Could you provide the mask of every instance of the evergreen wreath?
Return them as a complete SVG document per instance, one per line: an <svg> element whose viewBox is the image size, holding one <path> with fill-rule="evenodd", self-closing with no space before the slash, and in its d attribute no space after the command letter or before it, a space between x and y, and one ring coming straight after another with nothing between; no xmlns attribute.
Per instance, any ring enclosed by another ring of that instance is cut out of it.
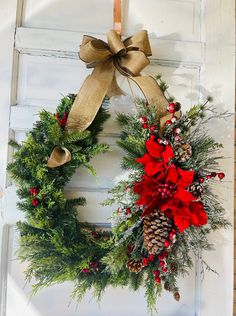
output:
<svg viewBox="0 0 236 316"><path fill-rule="evenodd" d="M19 185L18 194L21 200L18 205L25 214L25 220L16 224L20 233L18 256L21 260L28 262L25 278L29 281L33 278L37 281L33 287L34 294L41 288L66 281L74 281L73 297L80 301L87 290L93 289L93 296L99 300L106 286L129 286L136 291L141 285L146 288L146 297L148 309L152 312L155 308L157 297L163 289L173 292L175 300L180 300L177 277L186 274L192 266L191 253L200 257L203 267L213 271L202 258L201 251L213 249L206 236L213 230L230 226L224 215L224 210L213 191L212 186L218 177L221 181L226 176L218 168L218 160L222 158L217 151L223 146L206 134L205 126L213 118L227 117L228 113L217 114L213 106L209 106L210 98L203 104L194 106L179 118L175 115L180 109L180 104L168 96L169 105L167 109L171 116L165 122L164 130L160 123L160 117L154 106L147 106L145 101L136 99L137 113L128 115L120 113L117 118L122 130L118 145L127 152L122 161L123 168L128 170L125 178L117 183L110 192L111 196L103 205L120 205L111 216L112 231L106 231L93 225L79 222L76 208L84 206L85 198L66 199L63 190L77 168L83 165L95 175L95 171L88 161L94 156L109 150L107 144L97 144L97 136L109 115L106 108L109 101L105 99L93 122L85 131L66 133L65 128L67 117L76 95L69 95L62 99L55 114L45 111L40 112L40 119L29 133L26 141L20 144L10 140L10 144L17 149L13 157L14 161L8 165L8 170L13 178ZM68 148L73 158L65 164L55 168L47 168L47 159L55 146ZM156 79L164 94L168 86L158 75Z"/></svg>

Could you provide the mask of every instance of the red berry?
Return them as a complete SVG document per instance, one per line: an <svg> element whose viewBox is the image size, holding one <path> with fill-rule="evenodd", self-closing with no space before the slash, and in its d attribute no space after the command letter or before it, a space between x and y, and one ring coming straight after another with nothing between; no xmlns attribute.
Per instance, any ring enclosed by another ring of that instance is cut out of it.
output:
<svg viewBox="0 0 236 316"><path fill-rule="evenodd" d="M153 140L155 140L155 135L151 134L153 135L150 135L150 139Z"/></svg>
<svg viewBox="0 0 236 316"><path fill-rule="evenodd" d="M155 279L156 283L161 283L161 281L160 277L156 277Z"/></svg>
<svg viewBox="0 0 236 316"><path fill-rule="evenodd" d="M126 215L127 215L131 214L131 210L132 209L128 208L126 210Z"/></svg>
<svg viewBox="0 0 236 316"><path fill-rule="evenodd" d="M174 116L171 118L171 122L173 123L176 122L177 118L178 117Z"/></svg>
<svg viewBox="0 0 236 316"><path fill-rule="evenodd" d="M93 238L97 238L98 236L96 232L94 232L96 231L92 232L92 236Z"/></svg>
<svg viewBox="0 0 236 316"><path fill-rule="evenodd" d="M133 245L129 244L127 248L127 251L129 254L133 251L134 247Z"/></svg>
<svg viewBox="0 0 236 316"><path fill-rule="evenodd" d="M39 202L37 199L33 199L31 203L32 203L33 206L37 206L39 203Z"/></svg>
<svg viewBox="0 0 236 316"><path fill-rule="evenodd" d="M85 273L89 273L90 271L90 269L86 268L82 269L82 272Z"/></svg>
<svg viewBox="0 0 236 316"><path fill-rule="evenodd" d="M148 128L148 124L147 123L143 123L145 124L142 124L142 128L147 129Z"/></svg>
<svg viewBox="0 0 236 316"><path fill-rule="evenodd" d="M164 243L164 247L168 248L170 245L170 241L168 240L167 239Z"/></svg>
<svg viewBox="0 0 236 316"><path fill-rule="evenodd" d="M225 176L226 175L222 172L221 172L217 174L219 179L222 180Z"/></svg>
<svg viewBox="0 0 236 316"><path fill-rule="evenodd" d="M202 177L200 179L199 177L199 182L202 183L206 180Z"/></svg>
<svg viewBox="0 0 236 316"><path fill-rule="evenodd" d="M162 143L162 139L160 138L158 138L157 141L160 145Z"/></svg>
<svg viewBox="0 0 236 316"><path fill-rule="evenodd" d="M181 129L179 128L175 128L174 131L175 134L180 134L181 133Z"/></svg>
<svg viewBox="0 0 236 316"><path fill-rule="evenodd" d="M165 266L165 262L164 261L160 261L159 264L160 267L164 267Z"/></svg>
<svg viewBox="0 0 236 316"><path fill-rule="evenodd" d="M176 106L175 103L172 102L171 104L170 102L167 108L167 109L169 113L174 113L175 111Z"/></svg>
<svg viewBox="0 0 236 316"><path fill-rule="evenodd" d="M176 137L175 135L175 139L178 143L179 142L181 141L181 138L178 134Z"/></svg>
<svg viewBox="0 0 236 316"><path fill-rule="evenodd" d="M162 267L162 272L166 273L168 270L166 267Z"/></svg>
<svg viewBox="0 0 236 316"><path fill-rule="evenodd" d="M173 232L172 231L169 235L169 238L172 240L175 236L176 234Z"/></svg>
<svg viewBox="0 0 236 316"><path fill-rule="evenodd" d="M170 120L168 120L164 123L169 126L170 125L172 125L172 121Z"/></svg>
<svg viewBox="0 0 236 316"><path fill-rule="evenodd" d="M215 172L211 172L211 176L214 177L216 177L217 173Z"/></svg>
<svg viewBox="0 0 236 316"><path fill-rule="evenodd" d="M143 258L143 264L144 266L148 266L148 261L149 263L148 258Z"/></svg>
<svg viewBox="0 0 236 316"><path fill-rule="evenodd" d="M149 261L152 262L154 261L155 257L153 254L150 254L148 258Z"/></svg>
<svg viewBox="0 0 236 316"><path fill-rule="evenodd" d="M30 188L29 190L30 194L34 196L38 194L39 190L36 188Z"/></svg>
<svg viewBox="0 0 236 316"><path fill-rule="evenodd" d="M147 118L142 116L140 119L140 121L142 124L147 122Z"/></svg>
<svg viewBox="0 0 236 316"><path fill-rule="evenodd" d="M156 127L152 125L151 127L150 125L150 131L153 132L155 131Z"/></svg>
<svg viewBox="0 0 236 316"><path fill-rule="evenodd" d="M169 254L165 251L164 250L161 254L160 253L158 257L159 259L160 260L164 260L168 255Z"/></svg>
<svg viewBox="0 0 236 316"><path fill-rule="evenodd" d="M160 273L160 271L158 270L154 270L153 274L155 278L156 277L159 277Z"/></svg>
<svg viewBox="0 0 236 316"><path fill-rule="evenodd" d="M56 112L56 117L57 121L59 118L59 114L60 113Z"/></svg>
<svg viewBox="0 0 236 316"><path fill-rule="evenodd" d="M212 176L211 175L207 175L206 178L207 180L208 178L208 180L212 178Z"/></svg>

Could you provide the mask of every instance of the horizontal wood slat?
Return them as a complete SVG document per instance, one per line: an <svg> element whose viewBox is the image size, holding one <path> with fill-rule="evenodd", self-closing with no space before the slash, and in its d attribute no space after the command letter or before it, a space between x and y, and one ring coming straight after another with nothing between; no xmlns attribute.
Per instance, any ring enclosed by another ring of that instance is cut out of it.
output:
<svg viewBox="0 0 236 316"><path fill-rule="evenodd" d="M78 58L79 45L82 41L84 33L78 32L31 28L19 27L16 29L15 44L16 49L21 53L37 55L61 57L68 58ZM191 66L198 66L202 65L204 56L204 44L200 42L188 41L182 41L150 38L153 56L150 58L152 63L160 61L167 62L179 62L182 64L188 64ZM106 41L106 34L87 34Z"/></svg>

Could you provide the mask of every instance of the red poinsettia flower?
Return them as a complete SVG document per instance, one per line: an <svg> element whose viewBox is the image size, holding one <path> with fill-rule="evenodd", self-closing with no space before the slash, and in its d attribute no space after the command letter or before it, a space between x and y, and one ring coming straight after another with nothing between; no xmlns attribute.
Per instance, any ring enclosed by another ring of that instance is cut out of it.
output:
<svg viewBox="0 0 236 316"><path fill-rule="evenodd" d="M144 165L144 169L146 174L151 177L160 172L163 172L165 167L167 167L170 160L170 159L174 157L174 153L172 147L168 145L165 146L157 143L153 140L147 140L146 143L146 148L148 152L148 153L143 154L145 155L141 157L136 159L136 161Z"/></svg>
<svg viewBox="0 0 236 316"><path fill-rule="evenodd" d="M161 206L160 210L164 211L166 215L174 219L174 223L178 228L181 234L187 227L191 225L198 226L205 225L207 222L207 215L201 202L192 200L193 201L186 202L179 200L175 197L175 198L171 199L168 203Z"/></svg>
<svg viewBox="0 0 236 316"><path fill-rule="evenodd" d="M197 202L196 197L190 192L185 189L193 182L194 175L194 171L188 171L180 169L173 165L171 165L165 172L161 172L156 178L149 177L145 174L140 182L135 183L133 191L140 195L140 197L136 204L144 206L144 210L141 217L143 217L149 214L156 209L160 209L168 216L174 219L175 224L181 232L190 225L200 226L206 224L207 220L207 217L201 202Z"/></svg>
<svg viewBox="0 0 236 316"><path fill-rule="evenodd" d="M161 172L156 178L149 177L146 175L144 175L141 181L135 183L134 188L134 192L140 195L140 199L136 203L136 204L145 206L142 216L145 216L149 214L157 208L167 200L171 198L173 194L177 194L182 195L182 199L191 198L194 196L191 193L185 190L193 181L194 173L193 171L186 171L171 165L165 172Z"/></svg>

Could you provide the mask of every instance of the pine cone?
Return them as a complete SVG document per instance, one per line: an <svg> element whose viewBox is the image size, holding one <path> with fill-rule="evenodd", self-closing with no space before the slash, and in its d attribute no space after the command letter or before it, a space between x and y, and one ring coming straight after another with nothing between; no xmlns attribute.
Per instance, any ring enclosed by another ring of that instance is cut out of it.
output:
<svg viewBox="0 0 236 316"><path fill-rule="evenodd" d="M159 254L162 250L164 246L164 243L167 239L172 228L172 224L170 219L167 217L161 212L155 209L154 213L150 214L150 215L145 217L144 220L143 228L144 240L144 244L150 255L151 254Z"/></svg>
<svg viewBox="0 0 236 316"><path fill-rule="evenodd" d="M192 155L192 148L190 144L187 143L185 144L180 145L179 149L177 151L177 156L181 162L185 162L186 160L190 159L190 158Z"/></svg>
<svg viewBox="0 0 236 316"><path fill-rule="evenodd" d="M133 272L138 273L142 270L143 266L143 264L142 260L136 261L132 260L134 259L129 259L131 260L127 261L126 266L130 272Z"/></svg>

